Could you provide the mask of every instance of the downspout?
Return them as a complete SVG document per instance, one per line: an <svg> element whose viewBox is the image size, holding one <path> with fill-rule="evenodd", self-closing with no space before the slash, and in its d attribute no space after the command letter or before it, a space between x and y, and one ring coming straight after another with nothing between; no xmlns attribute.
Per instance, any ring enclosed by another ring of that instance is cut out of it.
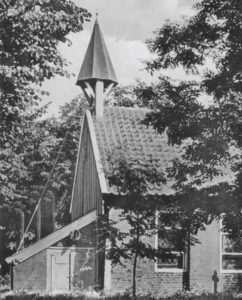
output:
<svg viewBox="0 0 242 300"><path fill-rule="evenodd" d="M190 277L191 261L191 247L190 240L191 236L190 231L190 225L189 227L188 233L187 248L187 281L186 288L189 292L190 290Z"/></svg>
<svg viewBox="0 0 242 300"><path fill-rule="evenodd" d="M14 288L14 273L13 266L14 268L14 263L11 263L10 268L10 282L11 286L10 287L12 291Z"/></svg>

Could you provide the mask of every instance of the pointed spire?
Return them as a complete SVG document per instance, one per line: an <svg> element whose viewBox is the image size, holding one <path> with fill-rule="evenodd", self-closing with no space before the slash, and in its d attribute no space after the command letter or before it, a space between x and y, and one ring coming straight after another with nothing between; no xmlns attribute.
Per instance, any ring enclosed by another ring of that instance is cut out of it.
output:
<svg viewBox="0 0 242 300"><path fill-rule="evenodd" d="M96 19L93 30L91 38L81 68L76 85L82 86L83 90L86 86L87 81L94 89L94 84L96 80L100 80L104 82L104 89L112 83L115 87L118 82L107 48L102 34L98 20L98 12L96 15Z"/></svg>

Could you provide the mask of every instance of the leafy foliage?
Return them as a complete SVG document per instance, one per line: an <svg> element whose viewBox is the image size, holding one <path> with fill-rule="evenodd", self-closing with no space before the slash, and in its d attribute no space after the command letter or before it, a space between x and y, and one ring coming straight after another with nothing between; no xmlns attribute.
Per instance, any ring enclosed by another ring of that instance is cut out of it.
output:
<svg viewBox="0 0 242 300"><path fill-rule="evenodd" d="M241 206L240 202L241 192L241 132L240 134L242 116L241 103L241 92L242 70L241 66L242 44L241 38L242 4L238 1L215 0L217 1L202 0L193 6L197 13L189 19L184 19L179 22L167 22L161 29L157 30L155 37L147 42L151 51L156 54L155 58L147 63L147 70L151 72L159 71L162 75L162 69L182 67L187 74L196 74L194 81L185 80L175 81L171 78L160 75L158 83L149 85L141 84L138 90L139 96L147 103L154 108L154 112L147 115L146 124L152 124L161 133L166 132L170 143L183 146L183 153L180 159L174 160L173 167L168 169L168 177L173 178L177 197L186 199L195 193L196 207L195 211L206 211L211 218L219 218L221 213L225 213L224 222L225 230L231 230L238 233L241 226ZM217 204L211 207L211 199Z"/></svg>
<svg viewBox="0 0 242 300"><path fill-rule="evenodd" d="M1 125L4 130L0 131L7 133L7 129L17 123L21 122L21 112L24 113L27 107L32 104L38 104L41 95L47 92L36 89L36 86L40 86L45 80L57 75L65 76L69 74L63 68L69 63L62 57L57 48L59 42L67 42L67 34L71 32L77 32L81 30L84 20L88 20L90 15L86 10L78 7L71 1L66 2L61 0L50 1L46 0L42 1L14 1L6 0L1 3L0 9L1 21L0 25L1 29L0 34L1 39L0 44L1 86ZM2 136L3 143L7 137Z"/></svg>
<svg viewBox="0 0 242 300"><path fill-rule="evenodd" d="M184 67L187 72L201 73L198 66L203 66L209 57L215 69L214 71L205 69L202 73L202 87L208 94L212 94L215 98L220 99L234 91L241 93L241 60L242 50L241 35L242 31L241 26L242 22L241 15L242 7L240 2L235 0L230 1L218 0L212 2L208 0L204 0L193 5L197 12L194 16L189 19L182 22L168 23L158 30L156 37L148 42L152 52L156 53L158 57L152 61L148 63L148 68L152 71L162 68L170 67L174 68L180 65Z"/></svg>
<svg viewBox="0 0 242 300"><path fill-rule="evenodd" d="M56 0L52 1L46 0L25 1L21 0L3 0L0 5L0 117L1 121L0 128L0 211L16 217L16 222L19 222L19 212L24 211L26 215L26 223L37 200L52 166L54 157L61 138L57 133L59 124L55 119L44 120L40 119L46 111L48 105L40 107L41 97L48 93L41 88L44 81L57 75L64 76L71 76L64 68L69 64L61 55L58 49L59 42L70 43L67 38L68 33L82 30L83 22L89 20L90 15L86 10L75 5L72 1ZM10 237L4 242L11 242L11 248L15 249L19 236L16 229L4 227L5 237ZM47 199L53 198L53 193L49 190Z"/></svg>
<svg viewBox="0 0 242 300"><path fill-rule="evenodd" d="M129 86L119 86L112 90L111 91L105 100L105 105L109 106L113 106L132 107L142 107L142 103L141 103L139 98L136 95L135 91L136 87L131 85L127 85Z"/></svg>
<svg viewBox="0 0 242 300"><path fill-rule="evenodd" d="M86 10L78 7L71 1L68 2L59 0L53 1L14 1L6 0L1 3L0 8L0 28L0 66L1 70L0 74L0 89L1 133L0 137L1 149L1 165L0 178L2 182L0 193L1 202L7 203L14 199L15 205L18 194L16 190L16 183L11 181L11 177L15 177L15 181L19 179L31 177L24 163L28 158L25 153L31 152L29 148L34 149L34 143L30 140L35 136L33 132L33 122L43 114L45 107L38 108L42 95L47 92L38 89L46 79L49 79L56 75L68 76L68 73L64 70L67 63L58 51L57 47L59 42L67 42L66 35L71 32L75 32L80 31L84 20L88 20L90 16ZM9 180L9 185L3 183Z"/></svg>

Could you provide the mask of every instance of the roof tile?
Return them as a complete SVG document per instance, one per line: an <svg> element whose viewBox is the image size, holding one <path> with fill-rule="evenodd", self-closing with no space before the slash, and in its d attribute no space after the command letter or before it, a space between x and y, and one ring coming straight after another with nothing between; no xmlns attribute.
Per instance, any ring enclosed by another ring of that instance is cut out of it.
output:
<svg viewBox="0 0 242 300"><path fill-rule="evenodd" d="M123 145L127 150L127 154L130 159L137 159L146 164L152 161L163 173L167 167L171 165L173 159L180 156L180 151L179 147L175 147L168 144L168 140L165 134L162 135L158 134L152 126L148 126L141 123L148 111L148 109L115 107L105 107L103 118L99 118L94 121L95 134L96 134L99 151L104 168L108 167L106 157L108 152L113 152L116 147L120 149ZM150 193L154 194L169 193L173 192L169 188L169 184L165 186L158 186L157 184L153 186L149 186ZM109 192L115 193L114 189L109 187Z"/></svg>

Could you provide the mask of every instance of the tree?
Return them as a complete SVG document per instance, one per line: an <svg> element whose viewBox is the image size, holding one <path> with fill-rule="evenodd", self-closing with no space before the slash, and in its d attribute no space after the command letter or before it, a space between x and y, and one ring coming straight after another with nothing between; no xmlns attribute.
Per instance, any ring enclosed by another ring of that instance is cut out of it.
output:
<svg viewBox="0 0 242 300"><path fill-rule="evenodd" d="M113 106L132 107L140 107L143 105L142 104L134 91L135 89L135 85L129 85L127 86L119 86L112 90L108 96L107 96L105 104L109 106Z"/></svg>
<svg viewBox="0 0 242 300"><path fill-rule="evenodd" d="M90 14L84 9L78 7L71 1L68 2L61 0L50 1L46 0L42 1L36 0L37 1L5 0L0 5L0 70L0 102L1 120L0 135L1 153L0 176L1 184L0 195L1 203L11 203L18 198L18 194L15 184L11 182L11 174L17 178L27 177L27 170L22 162L25 151L22 139L27 137L26 132L27 128L31 127L31 123L42 115L44 109L39 109L38 106L45 91L41 90L41 86L44 81L57 75L70 76L64 67L69 63L61 56L57 48L59 42L68 42L67 35L71 32L77 32L82 29L82 25L85 20L89 20ZM5 163L11 155L11 163L8 165Z"/></svg>
<svg viewBox="0 0 242 300"><path fill-rule="evenodd" d="M111 260L114 265L118 263L122 264L122 259L133 260L133 274L132 278L133 286L133 296L136 296L136 271L138 258L152 258L157 257L158 253L157 249L144 239L150 238L157 230L155 219L155 210L157 206L157 201L148 195L148 189L149 184L159 183L163 182L163 176L156 168L151 165L145 165L139 161L133 161L128 158L127 153L124 149L120 150L116 149L106 156L110 168L106 171L110 186L114 186L117 190L118 196L108 204L110 208L120 209L120 214L118 220L108 220L106 223L101 221L101 231L102 241L108 238L111 244L108 250L107 257ZM128 230L123 230L114 225L120 222L124 222L128 224Z"/></svg>
<svg viewBox="0 0 242 300"><path fill-rule="evenodd" d="M87 104L83 97L79 96L60 108L60 118L52 117L30 121L26 119L25 127L23 125L23 135L22 144L25 151L22 155L24 162L24 170L27 175L16 179L16 188L19 198L14 197L12 202L2 202L2 209L12 214L16 214L14 226L9 226L9 215L6 223L1 218L1 227L4 227L3 232L4 240L2 240L3 245L0 260L0 264L2 265L1 272L5 274L9 267L4 261L6 257L16 250L19 244L20 235L19 220L19 212L24 210L25 216L25 229L27 225L39 199L58 153L62 147L56 166L41 203L42 216L41 237L44 237L53 231L53 220L59 228L60 227L69 223L70 219L69 209L76 161L81 124L81 118ZM24 247L36 241L36 219L34 219L26 235ZM13 175L10 179L13 185L14 180ZM53 204L56 206L53 212ZM9 157L10 162L12 157Z"/></svg>
<svg viewBox="0 0 242 300"><path fill-rule="evenodd" d="M70 43L67 36L70 32L77 32L81 30L84 22L90 20L90 14L84 9L76 6L72 1L56 0L52 1L46 0L25 1L21 0L6 0L1 2L0 7L0 121L0 211L6 213L15 214L24 211L28 218L34 207L53 164L53 158L56 154L56 148L60 141L53 128L58 128L57 123L54 119L46 121L40 119L46 111L47 106L41 107L41 96L48 93L41 88L44 81L57 75L64 76L71 76L64 68L69 64L61 55L58 49L59 42ZM6 246L11 241L11 249L15 249L19 239L19 232L13 229L5 228ZM53 196L49 190L49 198Z"/></svg>
<svg viewBox="0 0 242 300"><path fill-rule="evenodd" d="M197 196L196 209L201 209L201 203L205 204L204 208L212 218L218 218L225 212L223 220L224 230L231 230L235 234L241 231L241 206L241 162L240 155L242 142L241 138L242 118L241 92L242 70L241 66L242 50L241 36L242 32L242 4L238 1L215 0L215 1L203 0L194 5L195 15L189 19L184 19L179 22L168 22L160 29L156 33L155 37L147 42L151 52L157 54L155 58L147 63L146 67L151 73L158 71L162 73L162 69L175 68L181 65L186 73L196 75L193 80L182 79L176 82L169 77L160 76L158 83L149 85L141 84L137 87L137 94L155 110L147 116L146 123L151 123L161 133L166 132L170 143L180 145L184 149L181 157L173 161L173 167L168 169L168 176L176 180L174 186L177 196L186 198L194 192ZM231 174L235 169L237 178L233 180ZM199 96L204 98L209 101L200 100ZM216 204L211 208L211 200Z"/></svg>

